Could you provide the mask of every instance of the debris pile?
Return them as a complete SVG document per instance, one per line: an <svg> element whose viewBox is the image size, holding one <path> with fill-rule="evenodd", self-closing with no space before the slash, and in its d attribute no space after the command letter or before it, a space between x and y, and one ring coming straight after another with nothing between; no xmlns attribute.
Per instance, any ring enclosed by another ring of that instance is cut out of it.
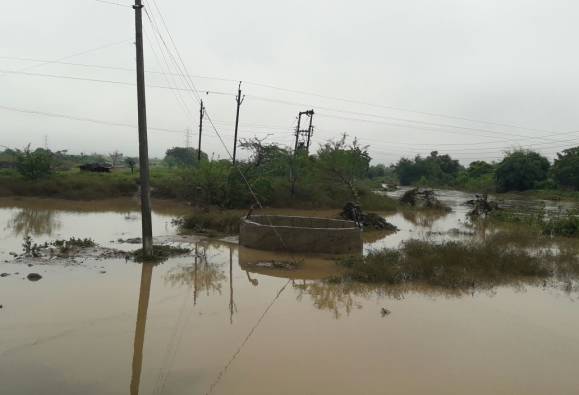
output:
<svg viewBox="0 0 579 395"><path fill-rule="evenodd" d="M382 184L382 189L387 192L393 192L398 190L399 189L398 185L394 184L390 184L386 183L387 184Z"/></svg>
<svg viewBox="0 0 579 395"><path fill-rule="evenodd" d="M450 211L450 208L436 198L435 192L431 189L414 188L405 192L399 200L402 204L417 208Z"/></svg>
<svg viewBox="0 0 579 395"><path fill-rule="evenodd" d="M365 213L360 206L360 205L354 202L348 202L344 207L340 215L342 219L353 221L362 228L376 230L398 231L398 228L385 220L382 216L374 213Z"/></svg>
<svg viewBox="0 0 579 395"><path fill-rule="evenodd" d="M501 210L497 202L488 200L488 194L483 194L481 195L477 194L474 199L465 202L465 205L472 207L468 214L469 217L474 218L485 217L494 211Z"/></svg>

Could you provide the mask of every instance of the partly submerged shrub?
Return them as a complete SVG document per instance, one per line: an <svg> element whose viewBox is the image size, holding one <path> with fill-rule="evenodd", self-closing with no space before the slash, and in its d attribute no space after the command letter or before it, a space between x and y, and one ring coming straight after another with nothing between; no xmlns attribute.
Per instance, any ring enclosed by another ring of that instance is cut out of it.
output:
<svg viewBox="0 0 579 395"><path fill-rule="evenodd" d="M419 240L410 240L403 243L400 249L385 249L370 251L366 256L346 258L339 263L348 268L348 275L351 279L363 282L392 284L419 283L450 288L462 288L478 286L498 285L519 277L545 278L552 273L552 262L553 254L547 250L532 253L524 249L514 248L508 245L491 242L463 242L449 241L438 244Z"/></svg>
<svg viewBox="0 0 579 395"><path fill-rule="evenodd" d="M566 214L568 215L554 217L543 223L543 233L549 235L553 236L574 237L579 237L579 214L575 212L571 212Z"/></svg>
<svg viewBox="0 0 579 395"><path fill-rule="evenodd" d="M132 253L133 259L137 262L146 262L157 263L162 262L174 256L183 255L188 253L192 250L185 248L178 247L167 245L153 245L153 256L146 256L140 248Z"/></svg>
<svg viewBox="0 0 579 395"><path fill-rule="evenodd" d="M241 221L242 212L232 211L197 211L188 215L177 221L177 222L181 229L201 233L211 233L213 232L229 234L238 234Z"/></svg>

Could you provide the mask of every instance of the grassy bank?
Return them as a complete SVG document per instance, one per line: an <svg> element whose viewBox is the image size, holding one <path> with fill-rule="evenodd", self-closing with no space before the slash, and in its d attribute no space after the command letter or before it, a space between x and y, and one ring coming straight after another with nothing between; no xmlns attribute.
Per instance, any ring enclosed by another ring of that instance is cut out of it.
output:
<svg viewBox="0 0 579 395"><path fill-rule="evenodd" d="M579 201L579 191L570 191L554 189L549 190L545 189L541 189L539 190L531 190L523 192L515 192L499 193L495 193L496 196L503 199L531 199L542 200L565 201Z"/></svg>
<svg viewBox="0 0 579 395"><path fill-rule="evenodd" d="M0 196L6 197L15 196L60 198L74 200L91 200L130 196L134 195L137 190L137 182L136 177L124 172L109 174L85 173L75 171L58 173L46 178L35 180L26 179L14 171L1 171L0 176Z"/></svg>
<svg viewBox="0 0 579 395"><path fill-rule="evenodd" d="M97 200L133 196L137 195L139 179L137 174L132 175L129 170L121 170L110 173L89 173L76 170L56 173L41 179L31 180L23 177L13 170L0 171L0 197L28 197L55 198L73 200ZM248 208L256 202L245 184L233 177L229 182L227 177L211 174L204 178L195 172L160 167L151 169L152 196L156 198L171 199L186 201L198 206L228 208ZM350 191L342 186L329 183L304 183L292 194L286 185L275 185L275 180L262 180L257 184L253 184L252 188L261 202L265 207L315 209L328 208L342 208L346 202L352 199ZM375 194L362 184L358 191L361 204L365 210L380 211L395 211L398 203L388 197Z"/></svg>

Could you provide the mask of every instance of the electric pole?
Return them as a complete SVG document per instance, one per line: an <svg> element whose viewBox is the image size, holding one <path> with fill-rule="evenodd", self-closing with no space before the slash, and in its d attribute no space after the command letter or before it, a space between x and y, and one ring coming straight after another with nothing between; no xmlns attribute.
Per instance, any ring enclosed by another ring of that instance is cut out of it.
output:
<svg viewBox="0 0 579 395"><path fill-rule="evenodd" d="M313 124L312 126L314 112L312 109L309 118L309 124L307 136L307 141L306 148L308 155L309 153L310 144L311 140L311 137L313 133Z"/></svg>
<svg viewBox="0 0 579 395"><path fill-rule="evenodd" d="M203 102L201 99L200 104L200 113L199 128L199 132L198 153L198 161L201 161L201 144L202 138L203 120L205 112L205 108Z"/></svg>
<svg viewBox="0 0 579 395"><path fill-rule="evenodd" d="M301 111L299 114L297 127L296 130L296 137L294 151L294 155L297 153L298 145L300 130L302 113Z"/></svg>
<svg viewBox="0 0 579 395"><path fill-rule="evenodd" d="M151 257L153 253L152 230L151 207L150 196L149 173L148 145L147 130L145 80L143 42L142 19L142 0L136 0L133 7L135 11L136 53L137 87L138 117L139 155L140 174L142 229L142 244L144 257Z"/></svg>
<svg viewBox="0 0 579 395"><path fill-rule="evenodd" d="M185 132L185 136L186 148L190 148L191 144L190 143L190 136L191 134L190 129L186 129Z"/></svg>
<svg viewBox="0 0 579 395"><path fill-rule="evenodd" d="M240 107L243 102L245 96L241 97L241 80L239 83L238 90L238 94L236 98L237 108L236 114L235 129L234 138L233 159L233 165L237 164L236 163L236 157L237 141L238 133L239 115Z"/></svg>
<svg viewBox="0 0 579 395"><path fill-rule="evenodd" d="M311 138L313 131L313 124L312 126L314 112L312 109L307 111L299 112L298 120L298 124L296 130L296 136L294 150L294 156L298 151L300 149L305 148L307 153L309 153L309 149L311 142ZM309 117L309 125L308 129L301 130L301 119L304 115ZM305 134L305 141L300 141L300 137Z"/></svg>

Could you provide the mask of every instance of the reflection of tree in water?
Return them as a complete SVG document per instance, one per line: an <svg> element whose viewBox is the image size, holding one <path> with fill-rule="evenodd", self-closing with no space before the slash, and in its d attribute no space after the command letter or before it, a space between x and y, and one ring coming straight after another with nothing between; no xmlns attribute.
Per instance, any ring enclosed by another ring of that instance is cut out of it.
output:
<svg viewBox="0 0 579 395"><path fill-rule="evenodd" d="M458 298L483 293L488 296L496 295L496 289L492 288L462 289L434 287L426 285L414 284L395 285L371 284L360 283L354 281L344 280L342 281L332 281L292 282L292 287L297 290L297 300L301 302L305 296L309 296L314 305L318 309L331 312L336 319L342 318L344 314L348 317L354 309L362 309L364 303L372 298L383 299L386 304L388 299L401 300L409 294L416 294L429 297ZM524 292L526 285L539 285L535 283L528 283L512 282L511 287L517 291Z"/></svg>
<svg viewBox="0 0 579 395"><path fill-rule="evenodd" d="M368 287L362 284L347 282L336 283L330 282L319 282L321 281L309 282L304 281L300 284L292 282L292 287L298 290L297 300L302 301L304 295L308 295L317 309L330 311L336 319L340 318L344 312L348 316L354 308L358 309L362 308L362 304L356 302L355 297L359 296L366 297L371 293Z"/></svg>
<svg viewBox="0 0 579 395"><path fill-rule="evenodd" d="M172 286L187 286L194 289L195 298L198 293L204 291L208 294L213 292L217 292L221 294L222 282L227 279L226 275L215 265L208 262L205 250L196 253L194 264L185 266L179 266L172 269L165 275L165 281Z"/></svg>
<svg viewBox="0 0 579 395"><path fill-rule="evenodd" d="M439 210L404 210L402 213L404 219L410 222L416 226L431 228L435 222L447 216L450 212Z"/></svg>
<svg viewBox="0 0 579 395"><path fill-rule="evenodd" d="M15 235L28 234L35 236L47 235L50 236L54 230L60 228L61 224L57 219L54 211L31 208L23 208L16 213L8 222L7 226Z"/></svg>

